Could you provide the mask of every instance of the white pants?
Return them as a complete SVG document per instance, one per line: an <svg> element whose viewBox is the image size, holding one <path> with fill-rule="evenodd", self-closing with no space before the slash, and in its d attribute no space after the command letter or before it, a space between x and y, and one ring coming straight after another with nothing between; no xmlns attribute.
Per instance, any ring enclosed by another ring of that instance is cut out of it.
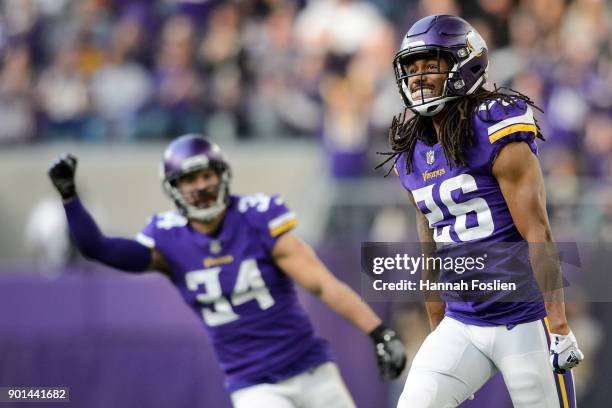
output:
<svg viewBox="0 0 612 408"><path fill-rule="evenodd" d="M261 384L241 389L231 394L232 403L235 408L332 408L354 408L355 405L341 377L336 364L329 362L290 378L273 384Z"/></svg>
<svg viewBox="0 0 612 408"><path fill-rule="evenodd" d="M442 408L455 407L472 395L492 376L499 370L502 374L514 406L521 408L551 408L555 407L572 408L576 406L571 371L564 375L555 374L549 361L549 346L548 333L544 320L520 324L509 330L504 326L482 327L462 323L446 316L439 325L426 339L415 356L402 394L398 403L398 408Z"/></svg>

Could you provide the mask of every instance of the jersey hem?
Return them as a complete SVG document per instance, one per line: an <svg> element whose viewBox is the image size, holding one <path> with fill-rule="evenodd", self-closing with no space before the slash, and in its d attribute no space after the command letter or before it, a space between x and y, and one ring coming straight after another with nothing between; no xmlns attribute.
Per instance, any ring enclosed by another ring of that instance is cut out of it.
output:
<svg viewBox="0 0 612 408"><path fill-rule="evenodd" d="M535 313L529 315L520 319L512 320L506 320L502 322L498 320L487 320L475 318L450 311L445 312L445 316L449 317L462 323L478 326L484 327L499 326L514 326L520 324L527 323L540 320L546 317L546 313L545 309L543 310L539 310Z"/></svg>
<svg viewBox="0 0 612 408"><path fill-rule="evenodd" d="M295 371L287 371L286 373L278 375L271 374L262 378L250 380L246 379L237 381L230 384L226 385L226 389L231 393L249 387L267 383L274 384L291 378L328 362L334 362L334 359L330 356L322 356L322 358L315 359L309 364Z"/></svg>

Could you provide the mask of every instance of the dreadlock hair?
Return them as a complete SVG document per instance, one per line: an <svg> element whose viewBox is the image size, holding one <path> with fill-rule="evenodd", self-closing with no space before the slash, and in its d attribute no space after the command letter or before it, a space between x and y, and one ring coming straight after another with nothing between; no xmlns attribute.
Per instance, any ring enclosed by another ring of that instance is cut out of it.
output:
<svg viewBox="0 0 612 408"><path fill-rule="evenodd" d="M543 112L529 97L510 88L495 86L493 92L482 88L472 94L450 101L440 113L441 117L441 126L439 138L446 160L450 167L462 165L467 165L465 156L466 148L474 144L474 136L472 126L472 115L481 105L485 105L484 113L478 112L479 118L486 122L496 122L491 117L490 106L489 102L495 100L503 102L499 105L507 112L507 105L517 107L519 100L536 109ZM385 178L391 173L402 153L406 152L406 169L407 175L413 171L412 161L414 149L418 139L428 144L432 145L437 141L431 117L415 115L406 120L408 108L394 117L389 128L388 139L392 152L377 152L388 157L375 168L377 169L384 166L392 160L393 164L386 173ZM545 140L536 121L535 121L538 139Z"/></svg>

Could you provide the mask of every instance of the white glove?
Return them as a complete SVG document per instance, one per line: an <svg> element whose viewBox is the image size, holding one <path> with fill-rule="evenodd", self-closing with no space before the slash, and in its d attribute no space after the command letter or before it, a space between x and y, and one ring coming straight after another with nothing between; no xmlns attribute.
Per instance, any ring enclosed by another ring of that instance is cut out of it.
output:
<svg viewBox="0 0 612 408"><path fill-rule="evenodd" d="M579 364L585 357L578 347L576 339L573 333L571 332L567 335L562 335L551 333L550 360L555 371L562 374Z"/></svg>

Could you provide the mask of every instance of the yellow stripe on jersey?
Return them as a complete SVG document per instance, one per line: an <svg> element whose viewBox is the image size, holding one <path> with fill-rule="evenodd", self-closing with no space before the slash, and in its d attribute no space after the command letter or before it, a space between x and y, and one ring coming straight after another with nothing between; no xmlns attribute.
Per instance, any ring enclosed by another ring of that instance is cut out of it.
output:
<svg viewBox="0 0 612 408"><path fill-rule="evenodd" d="M569 404L567 394L565 383L564 379L562 374L556 374L558 378L559 383L559 387L561 391L562 397L563 408L569 408ZM544 317L544 320L547 330L549 334L551 333L550 326L549 322L547 317Z"/></svg>
<svg viewBox="0 0 612 408"><path fill-rule="evenodd" d="M399 177L399 173L396 167L394 165L393 170L394 172L397 177Z"/></svg>
<svg viewBox="0 0 612 408"><path fill-rule="evenodd" d="M561 391L563 403L563 408L569 408L569 404L564 379L562 374L557 374Z"/></svg>
<svg viewBox="0 0 612 408"><path fill-rule="evenodd" d="M293 228L297 225L297 219L294 218L289 220L283 224L278 226L273 229L269 230L272 237L276 237L289 230Z"/></svg>
<svg viewBox="0 0 612 408"><path fill-rule="evenodd" d="M531 132L537 135L537 127L533 124L514 124L497 131L489 136L489 140L491 144L504 137L510 134L523 131L526 132Z"/></svg>

